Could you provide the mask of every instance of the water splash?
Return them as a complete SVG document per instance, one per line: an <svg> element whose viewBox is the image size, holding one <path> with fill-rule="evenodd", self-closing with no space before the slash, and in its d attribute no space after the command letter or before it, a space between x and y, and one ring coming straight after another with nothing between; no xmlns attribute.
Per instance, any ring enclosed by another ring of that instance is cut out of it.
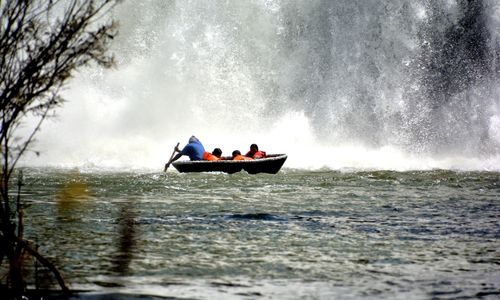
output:
<svg viewBox="0 0 500 300"><path fill-rule="evenodd" d="M161 168L177 141L184 142L192 134L197 134L208 149L220 146L226 154L235 149L245 150L253 142L269 152L287 152L289 156L286 167L298 168L363 169L477 169L499 170L500 162L500 59L500 5L494 1L467 2L450 0L414 2L402 0L387 1L383 4L346 1L273 1L256 0L241 3L214 1L209 3L161 1L122 4L114 13L121 25L120 34L113 47L119 66L113 70L88 69L78 75L65 92L68 102L55 122L46 123L35 147L43 151L40 158L29 158L27 164L121 168Z"/></svg>

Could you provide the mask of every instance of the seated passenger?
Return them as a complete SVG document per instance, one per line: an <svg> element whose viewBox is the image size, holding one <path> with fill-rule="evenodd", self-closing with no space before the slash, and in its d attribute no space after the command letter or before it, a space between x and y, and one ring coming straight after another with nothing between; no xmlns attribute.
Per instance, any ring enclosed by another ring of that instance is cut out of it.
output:
<svg viewBox="0 0 500 300"><path fill-rule="evenodd" d="M216 161L221 159L222 152L220 148L216 148L210 153L205 151L203 154L203 160L212 161Z"/></svg>
<svg viewBox="0 0 500 300"><path fill-rule="evenodd" d="M247 157L254 158L252 159L264 158L266 157L266 153L263 151L261 151L259 150L257 145L256 144L252 144L250 147L250 151L249 151L244 155Z"/></svg>
<svg viewBox="0 0 500 300"><path fill-rule="evenodd" d="M232 160L253 160L252 158L243 156L239 150L236 150L232 152Z"/></svg>

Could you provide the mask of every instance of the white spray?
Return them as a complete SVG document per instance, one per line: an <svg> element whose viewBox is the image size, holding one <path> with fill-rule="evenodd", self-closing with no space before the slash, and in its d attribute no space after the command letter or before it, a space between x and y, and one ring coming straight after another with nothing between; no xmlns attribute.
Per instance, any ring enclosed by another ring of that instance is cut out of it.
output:
<svg viewBox="0 0 500 300"><path fill-rule="evenodd" d="M450 101L444 103L424 98L430 92L423 86L426 37L432 28L440 31L457 24L462 16L457 1L443 1L438 5L416 4L411 1L362 2L342 1L156 1L124 2L113 15L120 21L120 34L112 49L118 62L117 68L109 70L87 69L76 75L64 93L67 102L56 118L45 123L34 147L42 152L40 157L27 157L27 165L49 165L70 167L139 168L161 169L177 142L185 143L192 134L196 135L209 151L219 146L226 156L236 149L246 151L253 142L269 153L286 153L290 156L284 167L310 169L381 169L402 170L439 168L469 170L500 170L500 81L497 75L488 75L462 92L449 96ZM491 69L499 68L495 56L498 52L500 6L492 0L485 15L491 37ZM431 12L437 9L446 13L448 22L432 24Z"/></svg>

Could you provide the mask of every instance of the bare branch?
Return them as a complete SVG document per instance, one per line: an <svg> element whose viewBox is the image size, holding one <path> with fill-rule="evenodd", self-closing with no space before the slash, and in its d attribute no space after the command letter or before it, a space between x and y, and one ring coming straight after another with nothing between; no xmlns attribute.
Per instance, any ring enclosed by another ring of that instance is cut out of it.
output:
<svg viewBox="0 0 500 300"><path fill-rule="evenodd" d="M22 253L21 248L25 249L52 270L63 290L68 290L57 269L46 260L26 242L22 238L22 213L18 205L15 213L19 218L11 217L11 205L9 197L9 181L20 159L29 149L44 120L65 100L58 95L60 90L78 69L89 64L97 64L108 68L114 64L113 56L108 53L108 46L117 32L116 23L104 17L120 0L10 0L0 2L0 154L0 265L7 256L11 281L16 289L24 286L19 264ZM21 134L21 127L28 116L36 119L33 126L28 133ZM14 233L17 225L18 232Z"/></svg>

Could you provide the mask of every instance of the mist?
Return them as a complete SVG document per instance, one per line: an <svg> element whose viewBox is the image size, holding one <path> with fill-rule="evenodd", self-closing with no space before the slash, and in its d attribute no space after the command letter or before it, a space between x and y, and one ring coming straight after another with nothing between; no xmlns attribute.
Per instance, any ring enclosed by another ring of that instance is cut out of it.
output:
<svg viewBox="0 0 500 300"><path fill-rule="evenodd" d="M119 34L112 47L118 65L113 69L88 68L75 75L62 94L68 101L42 128L33 147L41 156L29 155L22 163L28 165L91 168L162 169L177 142L184 144L193 133L201 140L207 151L219 146L227 156L235 149L246 151L253 142L269 153L287 153L289 157L284 168L315 169L375 169L408 170L425 169L500 170L500 4L493 1L387 1L383 4L373 1L253 1L159 1L123 2L112 14L120 23Z"/></svg>

